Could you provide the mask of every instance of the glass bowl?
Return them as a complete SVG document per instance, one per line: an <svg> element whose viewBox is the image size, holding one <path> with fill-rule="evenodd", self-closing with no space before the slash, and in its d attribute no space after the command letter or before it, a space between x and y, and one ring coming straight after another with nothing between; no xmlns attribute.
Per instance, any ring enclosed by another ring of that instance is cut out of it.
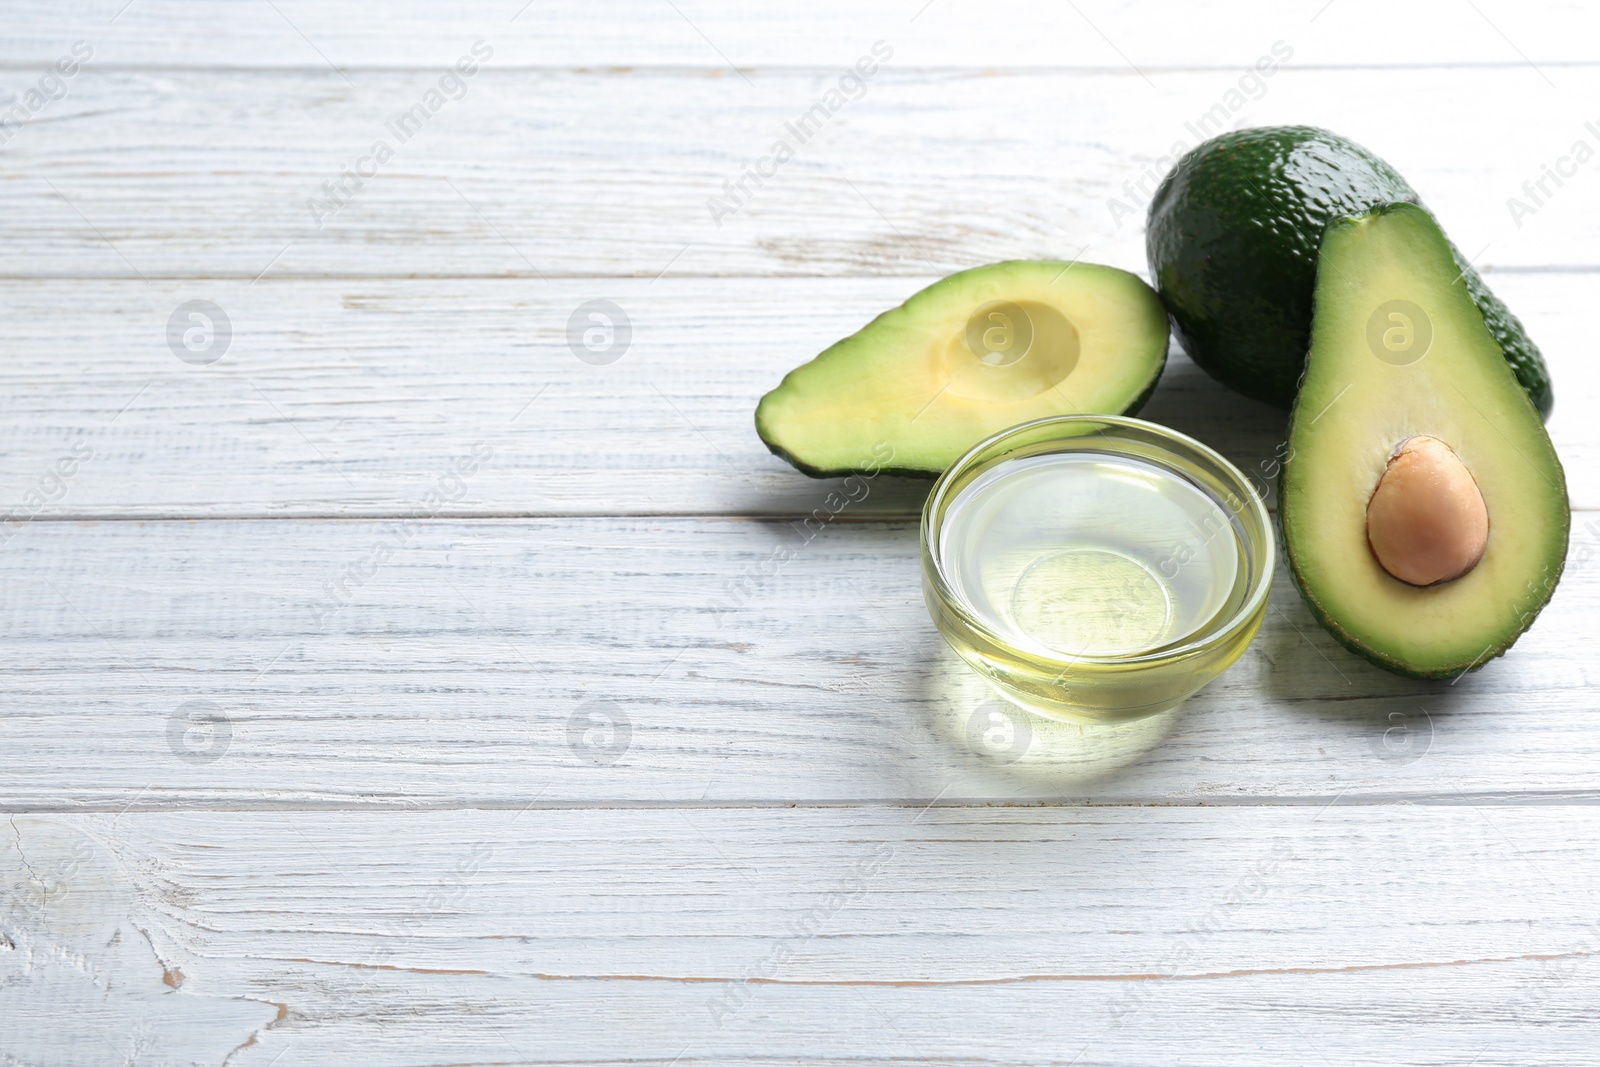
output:
<svg viewBox="0 0 1600 1067"><path fill-rule="evenodd" d="M1075 722L1110 723L1136 720L1173 708L1227 669L1243 654L1263 623L1276 551L1269 513L1259 494L1238 469L1209 447L1160 425L1128 417L1069 415L1020 424L980 442L939 477L924 506L921 529L924 596L934 622L954 650L1004 697L1038 715Z"/></svg>

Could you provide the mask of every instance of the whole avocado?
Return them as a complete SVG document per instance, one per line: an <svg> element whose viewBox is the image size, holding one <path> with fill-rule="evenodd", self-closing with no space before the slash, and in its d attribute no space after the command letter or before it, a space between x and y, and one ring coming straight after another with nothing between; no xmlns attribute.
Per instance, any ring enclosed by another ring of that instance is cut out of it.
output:
<svg viewBox="0 0 1600 1067"><path fill-rule="evenodd" d="M1421 203L1417 194L1392 167L1356 143L1318 127L1292 126L1247 129L1219 135L1188 152L1162 181L1150 204L1146 249L1151 275L1173 319L1174 329L1190 357L1209 374L1242 394L1287 408L1294 400L1309 344L1318 253L1327 225L1341 218L1361 216L1390 202ZM1452 243L1451 249L1464 283L1513 372L1543 419L1553 406L1550 382L1542 357L1517 320Z"/></svg>

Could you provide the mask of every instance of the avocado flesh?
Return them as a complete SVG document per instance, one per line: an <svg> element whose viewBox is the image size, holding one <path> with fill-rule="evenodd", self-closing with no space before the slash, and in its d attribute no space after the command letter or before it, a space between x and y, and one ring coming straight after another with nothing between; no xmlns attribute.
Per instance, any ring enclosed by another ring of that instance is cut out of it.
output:
<svg viewBox="0 0 1600 1067"><path fill-rule="evenodd" d="M1292 574L1315 616L1342 644L1380 666L1417 678L1447 677L1480 667L1509 648L1549 600L1563 570L1570 515L1563 470L1537 413L1514 377L1462 278L1448 241L1424 209L1404 203L1331 225L1321 248L1310 353L1290 422L1289 452L1280 483L1280 518ZM1426 587L1407 585L1381 568L1367 541L1367 506L1392 454L1408 439L1432 435L1453 449L1474 480L1488 509L1489 535L1482 559L1461 577Z"/></svg>
<svg viewBox="0 0 1600 1067"><path fill-rule="evenodd" d="M1190 357L1217 380L1248 396L1287 408L1293 402L1309 341L1318 252L1327 226L1338 219L1365 214L1387 203L1421 203L1416 193L1392 167L1356 143L1322 129L1294 126L1256 128L1223 134L1189 151L1163 180L1150 204L1146 245L1151 275L1171 312L1175 330ZM1541 417L1548 418L1552 405L1551 385L1542 357L1515 317L1452 244L1449 249L1471 297Z"/></svg>
<svg viewBox="0 0 1600 1067"><path fill-rule="evenodd" d="M761 400L755 418L758 433L772 451L812 477L830 477L861 471L936 476L981 440L1008 427L1037 418L1070 413L1117 414L1135 412L1150 395L1165 364L1169 337L1166 313L1154 291L1134 274L1105 266L1055 261L1008 261L959 272L919 292L795 370Z"/></svg>

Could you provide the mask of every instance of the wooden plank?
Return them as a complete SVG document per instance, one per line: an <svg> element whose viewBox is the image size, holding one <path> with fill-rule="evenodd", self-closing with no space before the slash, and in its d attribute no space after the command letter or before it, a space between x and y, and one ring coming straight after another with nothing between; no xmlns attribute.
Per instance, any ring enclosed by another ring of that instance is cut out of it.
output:
<svg viewBox="0 0 1600 1067"><path fill-rule="evenodd" d="M810 514L840 483L807 479L767 453L750 422L757 399L791 368L919 289L923 279L662 279L656 282L432 280L238 283L16 282L0 287L0 501L13 517L360 515ZM1498 275L1496 285L1547 352L1555 382L1556 411L1550 426L1577 507L1600 508L1600 426L1584 413L1600 407L1600 371L1588 350L1596 275ZM1283 440L1284 413L1241 399L1175 355L1144 415L1218 447L1270 493ZM618 302L633 325L632 345L610 366L585 364L568 348L565 325L576 307L598 295ZM205 298L222 306L233 329L228 351L210 367L185 364L167 345L166 324L178 306ZM848 516L916 516L928 483L882 478ZM476 449L493 452L469 477L453 480L450 472ZM66 462L70 478L51 477Z"/></svg>
<svg viewBox="0 0 1600 1067"><path fill-rule="evenodd" d="M1585 208L1597 172L1583 167L1546 198L1522 190L1582 140L1596 147L1581 101L1600 97L1600 66L1564 69L1557 92L1526 67L1280 71L1255 102L1238 95L1233 75L1214 71L1154 73L1145 80L1113 73L938 71L886 67L823 123L815 117L803 136L788 129L835 87L827 73L776 70L753 91L739 77L646 70L620 76L494 68L493 61L400 138L388 124L439 91L435 72L374 71L351 84L332 71L87 71L4 145L7 211L0 223L8 277L228 278L248 282L262 276L565 276L938 274L1002 258L1080 256L1136 269L1144 263L1142 214L1174 144L1226 126L1298 122L1338 128L1388 158L1420 189L1464 250L1486 267L1595 266L1600 220ZM1542 204L1514 217L1507 200L1532 195ZM786 136L795 155L778 167L773 145ZM1516 114L1486 134L1485 114ZM772 175L758 186L743 171L757 165Z"/></svg>
<svg viewBox="0 0 1600 1067"><path fill-rule="evenodd" d="M982 67L1044 66L1105 69L1130 74L1170 67L1248 67L1276 39L1286 40L1302 63L1366 66L1465 63L1523 64L1523 53L1556 78L1561 63L1592 61L1593 12L1558 0L1479 0L1480 15L1443 0L1396 5L1370 0L1230 3L1226 16L1192 5L1083 0L1066 7L1041 0L1004 0L982 5L916 0L874 6L827 0L797 8L740 5L732 0L677 0L671 5L643 0L616 0L602 20L569 6L506 0L466 0L443 7L413 0L386 3L381 19L361 4L277 0L272 4L232 5L209 0L74 0L15 12L0 37L0 47L12 64L45 64L79 37L94 42L98 63L151 66L313 67L331 65L356 75L373 68L442 66L453 62L461 44L485 38L506 64L558 67L671 65L750 72L781 65L843 66L879 37L893 43L901 62L923 65Z"/></svg>
<svg viewBox="0 0 1600 1067"><path fill-rule="evenodd" d="M0 552L0 672L0 808L19 810L304 806L428 808L674 802L745 804L1046 800L1166 804L1320 802L1334 797L1499 804L1600 795L1600 742L1593 728L1596 661L1583 641L1600 599L1600 515L1580 515L1581 541L1553 605L1510 655L1453 684L1411 682L1371 667L1333 645L1280 575L1265 629L1241 662L1176 713L1122 728L1082 729L1012 714L947 650L924 613L914 524L832 522L805 544L786 521L609 519L448 522L36 522Z"/></svg>
<svg viewBox="0 0 1600 1067"><path fill-rule="evenodd" d="M1281 1064L1286 1062L1568 1064L1586 1061L1595 1041L1599 938L1593 922L1595 807L1574 805L1491 812L1466 807L1251 809L629 810L285 815L231 812L16 819L0 826L0 868L11 905L4 918L9 1052L28 1063L106 1064L109 1048L130 1059L215 1062L262 1067L273 1062L405 1064L748 1063L1145 1063Z"/></svg>
<svg viewBox="0 0 1600 1067"><path fill-rule="evenodd" d="M1590 131L1595 15L1552 2L1239 4L1219 13L1104 0L752 10L700 0L621 0L602 17L563 5L387 5L72 0L6 16L0 63L19 94L80 38L96 53L67 89L5 143L0 300L0 577L0 808L0 1039L5 1063L742 1064L1579 1063L1596 1045L1594 668L1584 643L1599 595L1600 514L1583 512L1560 598L1512 656L1452 685L1416 685L1363 666L1325 639L1281 580L1268 626L1245 660L1180 714L1120 731L1081 731L1009 716L944 649L920 607L912 523L920 486L882 484L802 545L786 522L827 497L760 449L748 425L753 400L787 368L942 272L1013 255L1069 254L1140 267L1139 217L1110 211L1191 121L1220 105L1229 124L1308 120L1347 130L1400 164L1481 263L1546 344L1558 379L1555 435L1581 508L1600 505L1589 410L1600 398L1577 324L1597 279L1586 170L1519 226L1505 200ZM1202 436L1254 471L1281 441L1282 416L1232 397L1179 358L1147 415ZM319 229L307 204L480 36L496 50L483 72ZM715 225L706 204L880 37L895 57L747 206ZM625 304L638 332L624 360L591 367L566 348L567 316L595 297ZM225 305L237 333L216 365L185 364L165 339L172 310L195 298ZM1225 103L1275 39L1296 53L1256 101ZM763 571L787 541L799 557Z"/></svg>

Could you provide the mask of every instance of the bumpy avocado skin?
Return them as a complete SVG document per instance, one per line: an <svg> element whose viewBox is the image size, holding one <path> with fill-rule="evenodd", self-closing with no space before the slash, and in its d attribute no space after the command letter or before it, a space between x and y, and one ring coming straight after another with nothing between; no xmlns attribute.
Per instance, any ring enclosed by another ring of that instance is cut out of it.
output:
<svg viewBox="0 0 1600 1067"><path fill-rule="evenodd" d="M1221 135L1188 152L1162 182L1151 201L1147 232L1149 269L1186 351L1209 374L1242 394L1283 407L1293 404L1309 343L1317 255L1326 226L1340 218L1360 216L1391 202L1421 203L1415 191L1392 167L1354 142L1317 127L1294 126L1247 129ZM1548 418L1552 404L1550 381L1542 357L1515 317L1492 292L1458 249L1451 247L1464 282L1513 371L1542 417Z"/></svg>
<svg viewBox="0 0 1600 1067"><path fill-rule="evenodd" d="M1548 421L1553 407L1553 395L1550 377L1540 351L1528 337L1520 321L1491 290L1452 242L1450 246L1458 267L1462 267L1462 278L1490 333L1499 344L1514 375L1527 393L1542 420Z"/></svg>

